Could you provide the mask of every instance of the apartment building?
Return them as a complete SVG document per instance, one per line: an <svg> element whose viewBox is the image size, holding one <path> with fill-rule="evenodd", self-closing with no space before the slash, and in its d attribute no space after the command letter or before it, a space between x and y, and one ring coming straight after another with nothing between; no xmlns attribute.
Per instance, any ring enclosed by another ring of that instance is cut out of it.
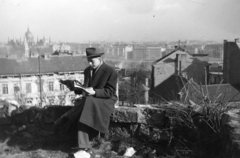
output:
<svg viewBox="0 0 240 158"><path fill-rule="evenodd" d="M58 104L67 105L72 104L69 100L74 99L74 94L68 90L65 86L59 83L59 79L75 79L83 82L84 78L83 71L88 65L87 61L80 56L40 56L42 57L29 58L25 58L25 60L17 61L19 60L4 58L0 58L0 96L1 98L17 100L21 104L39 105L41 102L45 105ZM39 99L42 98L42 100Z"/></svg>

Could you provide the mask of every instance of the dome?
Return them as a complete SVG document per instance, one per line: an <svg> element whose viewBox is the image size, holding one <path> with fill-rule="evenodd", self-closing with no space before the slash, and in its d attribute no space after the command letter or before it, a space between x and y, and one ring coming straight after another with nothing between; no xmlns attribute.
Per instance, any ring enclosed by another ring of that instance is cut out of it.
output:
<svg viewBox="0 0 240 158"><path fill-rule="evenodd" d="M25 34L25 36L28 42L33 42L34 40L34 38L32 34L29 30L29 27L27 31Z"/></svg>

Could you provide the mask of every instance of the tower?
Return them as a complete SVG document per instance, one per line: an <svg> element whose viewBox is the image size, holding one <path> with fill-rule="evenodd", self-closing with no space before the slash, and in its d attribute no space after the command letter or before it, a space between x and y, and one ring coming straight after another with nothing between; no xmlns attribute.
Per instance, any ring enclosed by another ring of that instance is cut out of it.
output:
<svg viewBox="0 0 240 158"><path fill-rule="evenodd" d="M33 46L34 42L34 38L32 34L29 29L29 27L26 33L25 32L25 37L28 44L28 46Z"/></svg>
<svg viewBox="0 0 240 158"><path fill-rule="evenodd" d="M25 57L29 57L30 52L29 51L29 47L28 42L25 36L24 39L24 47L25 53Z"/></svg>

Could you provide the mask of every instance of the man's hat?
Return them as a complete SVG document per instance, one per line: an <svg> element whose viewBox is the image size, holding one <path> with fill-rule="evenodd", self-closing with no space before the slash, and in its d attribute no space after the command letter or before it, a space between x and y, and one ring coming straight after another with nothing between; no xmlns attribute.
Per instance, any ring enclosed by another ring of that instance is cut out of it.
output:
<svg viewBox="0 0 240 158"><path fill-rule="evenodd" d="M90 47L92 48L86 48L86 57L89 58L95 57L99 57L104 54L103 50L102 50L98 48Z"/></svg>

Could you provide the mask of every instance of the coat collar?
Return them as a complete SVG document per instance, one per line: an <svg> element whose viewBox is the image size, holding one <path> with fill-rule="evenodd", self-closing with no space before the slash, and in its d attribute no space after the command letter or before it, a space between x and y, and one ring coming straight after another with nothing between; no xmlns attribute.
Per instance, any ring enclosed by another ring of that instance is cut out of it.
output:
<svg viewBox="0 0 240 158"><path fill-rule="evenodd" d="M107 64L103 62L102 64L97 71L93 76L91 85L89 86L94 87L95 87L104 75L105 74L104 71L105 73L108 69L108 68ZM88 71L87 75L90 76L86 78L88 78L88 82L87 80L88 83L91 76L90 74L91 72L91 68L89 68Z"/></svg>

